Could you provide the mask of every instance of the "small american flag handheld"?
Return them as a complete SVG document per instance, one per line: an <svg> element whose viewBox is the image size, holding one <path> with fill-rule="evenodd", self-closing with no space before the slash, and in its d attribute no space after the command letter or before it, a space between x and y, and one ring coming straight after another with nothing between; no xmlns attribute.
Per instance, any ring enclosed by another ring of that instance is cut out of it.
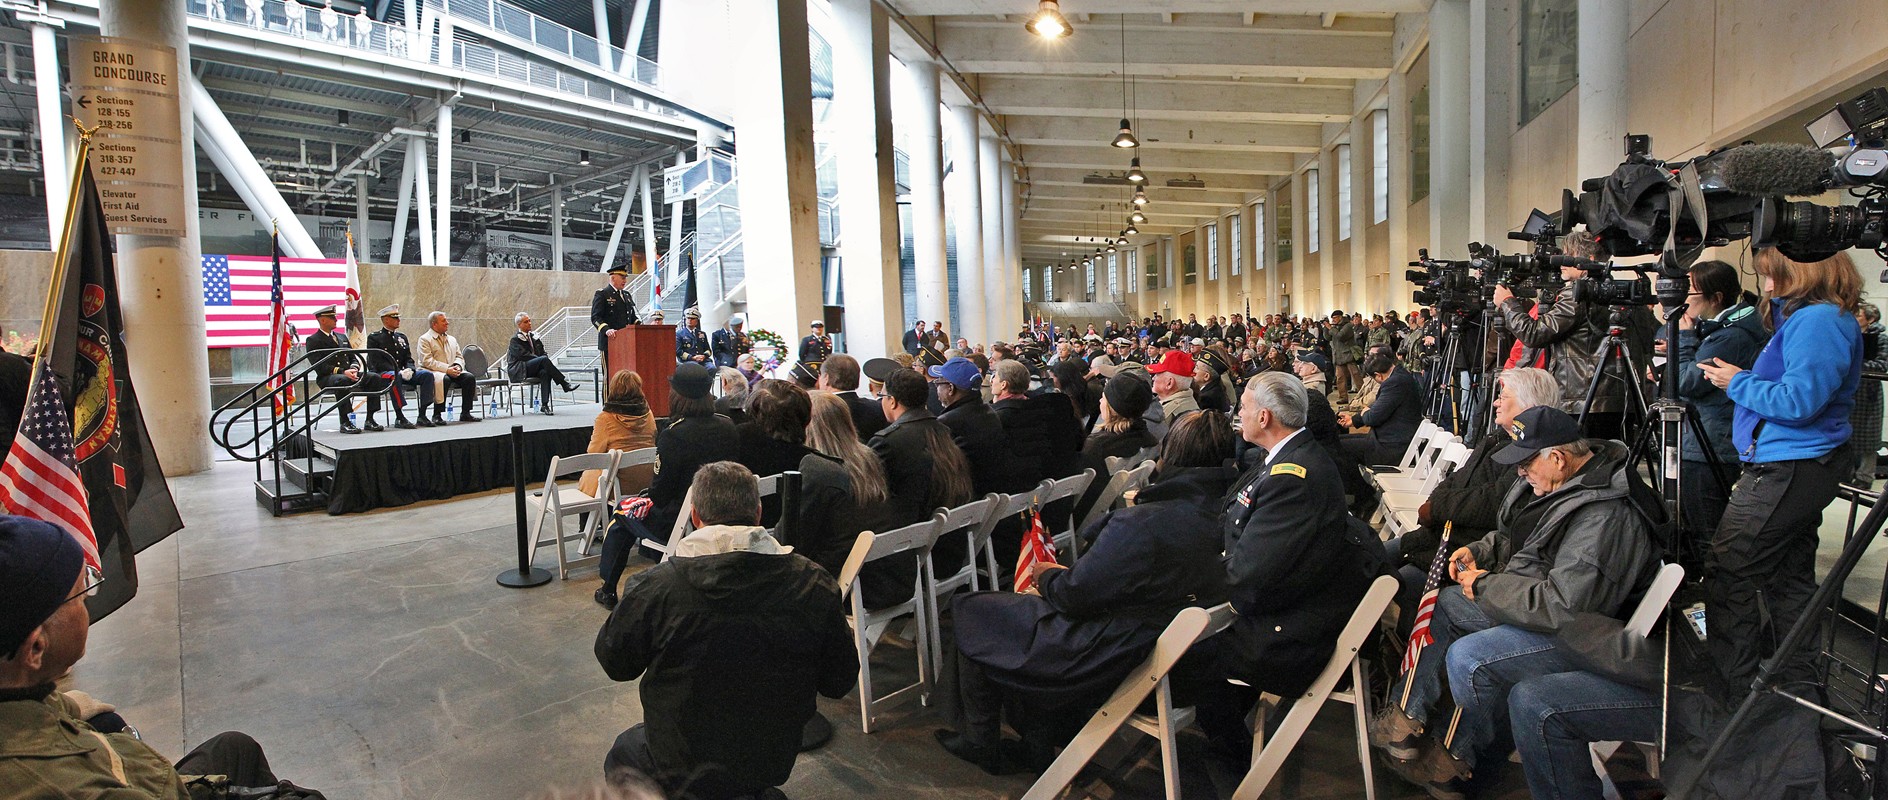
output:
<svg viewBox="0 0 1888 800"><path fill-rule="evenodd" d="M1038 563L1057 564L1056 553L1053 541L1043 530L1039 508L1032 508L1030 515L1030 524L1022 539L1013 583L1015 591L1019 593L1027 592L1035 588L1032 568Z"/></svg>
<svg viewBox="0 0 1888 800"><path fill-rule="evenodd" d="M1439 587L1449 559L1452 522L1445 522L1438 547L1425 580L1425 588L1417 609L1415 621L1402 664L1402 671L1406 673L1413 669L1423 648L1434 641L1430 625L1439 592Z"/></svg>

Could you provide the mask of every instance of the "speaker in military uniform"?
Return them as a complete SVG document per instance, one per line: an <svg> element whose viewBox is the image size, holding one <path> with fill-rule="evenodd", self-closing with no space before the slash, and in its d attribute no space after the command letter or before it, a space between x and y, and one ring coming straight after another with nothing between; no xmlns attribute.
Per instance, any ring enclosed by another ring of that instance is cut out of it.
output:
<svg viewBox="0 0 1888 800"><path fill-rule="evenodd" d="M368 355L369 369L392 382L392 398L396 419L395 428L414 428L414 424L408 420L404 412L403 387L419 387L418 426L431 428L432 424L423 411L432 404L434 381L432 373L419 368L413 356L408 336L398 330L402 321L399 304L392 304L381 309L379 315L383 325L382 330L368 335L366 343L369 349L380 351Z"/></svg>
<svg viewBox="0 0 1888 800"><path fill-rule="evenodd" d="M614 266L608 272L609 285L596 291L591 304L591 324L598 329L598 347L606 364L605 375L614 374L607 366L610 336L616 331L638 322L635 306L627 289L628 269L620 266Z"/></svg>
<svg viewBox="0 0 1888 800"><path fill-rule="evenodd" d="M331 305L317 310L315 314L320 329L304 339L305 348L316 368L315 373L321 386L338 390L341 405L348 406L354 393L367 396L367 411L364 429L371 431L384 430L374 419L380 407L380 392L388 387L388 381L376 373L365 371L357 358L350 354L340 353L324 358L318 354L330 351L343 351L352 349L345 332L336 332L336 307ZM342 433L356 434L362 431L347 416L348 409L344 407L340 414L340 429Z"/></svg>

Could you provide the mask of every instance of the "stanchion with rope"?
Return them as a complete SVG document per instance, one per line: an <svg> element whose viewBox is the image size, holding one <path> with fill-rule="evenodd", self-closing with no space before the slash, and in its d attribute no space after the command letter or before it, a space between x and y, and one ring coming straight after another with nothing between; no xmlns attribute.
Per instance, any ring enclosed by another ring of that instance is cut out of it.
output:
<svg viewBox="0 0 1888 800"><path fill-rule="evenodd" d="M535 568L531 565L532 543L529 539L527 520L525 455L524 448L524 429L522 425L513 425L510 434L514 486L516 535L518 550L518 567L500 572L495 581L500 585L509 588L529 588L543 585L550 582L552 577L548 571Z"/></svg>

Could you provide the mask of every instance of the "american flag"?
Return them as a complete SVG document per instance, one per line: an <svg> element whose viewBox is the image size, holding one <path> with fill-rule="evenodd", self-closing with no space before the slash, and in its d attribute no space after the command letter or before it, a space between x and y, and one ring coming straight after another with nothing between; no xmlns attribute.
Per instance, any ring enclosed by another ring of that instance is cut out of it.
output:
<svg viewBox="0 0 1888 800"><path fill-rule="evenodd" d="M35 365L36 376L29 393L18 432L0 470L0 504L8 513L48 521L68 531L82 546L87 566L95 571L101 569L98 547L90 516L86 491L79 477L74 448L71 419L65 407L61 391L44 357Z"/></svg>
<svg viewBox="0 0 1888 800"><path fill-rule="evenodd" d="M1430 624L1439 592L1439 587L1449 559L1452 522L1446 522L1441 534L1440 541L1425 581L1425 588L1417 609L1415 621L1402 664L1402 671L1406 673L1414 668L1422 649L1433 641Z"/></svg>
<svg viewBox="0 0 1888 800"><path fill-rule="evenodd" d="M267 370L272 391L280 390L286 377L274 377L287 366L289 352L293 345L293 335L287 324L284 287L282 279L279 231L273 231L271 237L272 252L271 263L269 342ZM273 400L275 413L279 416L284 414L294 401L293 390L291 386L287 391L276 395Z"/></svg>
<svg viewBox="0 0 1888 800"><path fill-rule="evenodd" d="M206 255L201 259L208 347L219 348L270 345L272 314L271 260L269 256ZM317 327L311 312L324 306L346 303L346 262L341 259L315 259L281 258L283 297L288 322L301 331L312 331Z"/></svg>
<svg viewBox="0 0 1888 800"><path fill-rule="evenodd" d="M1043 531L1039 509L1031 512L1030 526L1023 536L1013 583L1015 591L1019 593L1026 592L1035 587L1031 568L1038 563L1057 564L1054 541Z"/></svg>

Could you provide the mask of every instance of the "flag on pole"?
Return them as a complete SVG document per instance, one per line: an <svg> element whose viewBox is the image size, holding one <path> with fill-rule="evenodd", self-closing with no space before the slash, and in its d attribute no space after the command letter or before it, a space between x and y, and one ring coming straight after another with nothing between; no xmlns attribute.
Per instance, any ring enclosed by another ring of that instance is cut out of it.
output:
<svg viewBox="0 0 1888 800"><path fill-rule="evenodd" d="M267 370L270 376L270 387L272 391L284 385L284 378L275 374L287 367L289 352L293 344L293 335L289 329L283 291L281 269L281 249L279 239L279 228L271 233L272 265L270 337ZM292 387L275 397L274 409L277 416L286 413L287 405L294 403L293 391Z"/></svg>
<svg viewBox="0 0 1888 800"><path fill-rule="evenodd" d="M345 266L346 270L345 297L345 327L351 347L358 349L366 347L366 338L365 321L354 241L350 229L346 234L346 249ZM279 265L276 271L279 277Z"/></svg>
<svg viewBox="0 0 1888 800"><path fill-rule="evenodd" d="M1426 578L1424 592L1417 608L1416 616L1402 664L1402 671L1406 673L1414 668L1421 650L1433 641L1430 625L1438 595L1440 583L1449 559L1452 521L1444 524L1439 544Z"/></svg>
<svg viewBox="0 0 1888 800"><path fill-rule="evenodd" d="M183 527L143 421L129 371L110 235L89 165L89 137L82 136L63 234L59 242L28 399L20 430L0 466L0 507L9 513L42 519L66 529L83 545L88 566L104 578L96 593L85 601L94 622L131 600L138 588L134 556Z"/></svg>
<svg viewBox="0 0 1888 800"><path fill-rule="evenodd" d="M1047 536L1042 527L1040 509L1033 509L1030 513L1030 525L1022 539L1013 582L1015 591L1020 593L1034 589L1033 566L1039 563L1057 564L1055 547L1052 538Z"/></svg>
<svg viewBox="0 0 1888 800"><path fill-rule="evenodd" d="M684 310L693 309L699 310L699 304L697 284L698 276L695 261L691 254L684 252L680 255L685 261L687 273L685 295L683 306Z"/></svg>

